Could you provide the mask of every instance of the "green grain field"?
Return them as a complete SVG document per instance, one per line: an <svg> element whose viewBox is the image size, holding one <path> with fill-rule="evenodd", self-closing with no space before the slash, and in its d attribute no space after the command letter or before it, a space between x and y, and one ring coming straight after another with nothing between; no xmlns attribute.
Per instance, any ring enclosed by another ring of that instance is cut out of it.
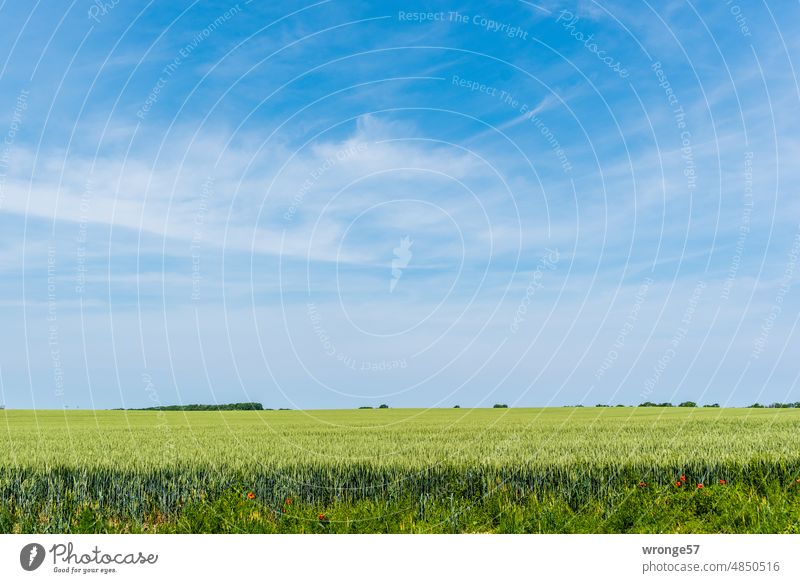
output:
<svg viewBox="0 0 800 583"><path fill-rule="evenodd" d="M800 532L800 411L789 409L620 408L554 408L550 409L452 409L416 410L165 412L143 411L0 411L0 532Z"/></svg>

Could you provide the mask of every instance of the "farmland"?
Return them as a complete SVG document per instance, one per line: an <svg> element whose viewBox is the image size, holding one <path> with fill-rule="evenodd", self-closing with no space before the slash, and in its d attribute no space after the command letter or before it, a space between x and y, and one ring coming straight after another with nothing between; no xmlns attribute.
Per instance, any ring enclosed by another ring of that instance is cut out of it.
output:
<svg viewBox="0 0 800 583"><path fill-rule="evenodd" d="M471 409L318 411L0 411L0 532L800 532L800 411L788 409L693 409L646 408Z"/></svg>

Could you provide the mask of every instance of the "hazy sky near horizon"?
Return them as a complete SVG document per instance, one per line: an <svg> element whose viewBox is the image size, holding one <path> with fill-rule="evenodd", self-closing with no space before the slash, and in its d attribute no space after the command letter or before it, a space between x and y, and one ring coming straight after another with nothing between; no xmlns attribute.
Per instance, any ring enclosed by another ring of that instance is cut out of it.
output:
<svg viewBox="0 0 800 583"><path fill-rule="evenodd" d="M386 2L91 2L79 0L68 4L1 2L0 51L0 402L15 408L133 407L198 402L261 401L266 407L325 408L372 406L528 406L686 400L733 405L798 400L800 291L800 84L798 77L800 3L718 2Z"/></svg>

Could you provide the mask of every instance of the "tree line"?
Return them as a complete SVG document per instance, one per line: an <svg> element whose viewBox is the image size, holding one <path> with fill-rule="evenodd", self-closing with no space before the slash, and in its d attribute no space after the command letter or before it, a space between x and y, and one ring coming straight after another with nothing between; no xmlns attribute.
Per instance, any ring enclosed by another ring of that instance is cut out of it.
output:
<svg viewBox="0 0 800 583"><path fill-rule="evenodd" d="M220 411L243 410L265 410L262 404L257 402L244 402L242 403L216 404L196 404L160 406L143 408L127 409L125 410L158 411Z"/></svg>

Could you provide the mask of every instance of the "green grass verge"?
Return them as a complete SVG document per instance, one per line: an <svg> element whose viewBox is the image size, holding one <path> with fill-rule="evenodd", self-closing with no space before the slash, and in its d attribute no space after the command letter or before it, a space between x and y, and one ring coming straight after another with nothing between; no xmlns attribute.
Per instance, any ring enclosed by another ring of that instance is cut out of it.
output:
<svg viewBox="0 0 800 583"><path fill-rule="evenodd" d="M627 488L604 500L594 500L576 506L554 494L520 498L504 487L479 500L424 497L394 501L368 500L312 505L291 497L272 503L247 496L248 492L231 490L213 499L198 499L183 503L167 516L156 512L132 516L102 508L97 504L78 505L66 511L47 507L33 513L13 505L5 505L0 511L0 533L312 533L714 533L800 533L800 489L772 484L759 487L743 485L707 486L701 490L668 486Z"/></svg>

